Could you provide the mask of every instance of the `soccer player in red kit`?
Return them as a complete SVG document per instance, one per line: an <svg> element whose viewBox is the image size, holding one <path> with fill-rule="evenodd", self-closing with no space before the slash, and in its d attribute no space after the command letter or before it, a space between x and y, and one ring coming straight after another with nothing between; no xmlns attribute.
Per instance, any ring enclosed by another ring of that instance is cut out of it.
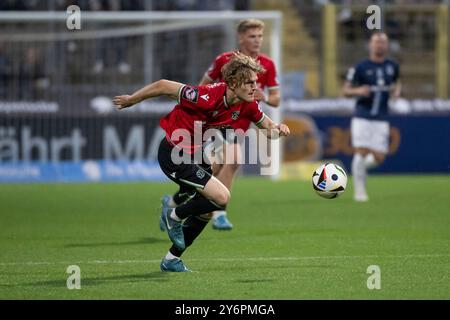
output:
<svg viewBox="0 0 450 320"><path fill-rule="evenodd" d="M269 129L268 135L270 139L274 133L284 137L289 134L289 128L283 124L276 124L262 112L255 98L257 86L257 73L265 70L254 59L242 54L236 54L222 69L225 83L221 83L195 87L167 80L159 80L139 90L133 94L113 97L113 102L120 109L127 108L146 99L164 95L179 101L171 112L160 120L160 124L167 134L160 144L158 152L158 160L161 168L167 177L179 185L178 206L174 208L164 206L160 218L173 244L160 266L162 271L183 272L188 270L180 258L185 249L197 238L210 219L210 213L217 209L224 210L230 198L229 189L212 174L211 166L203 161L203 134L207 129L227 127L236 128L240 119L252 122L262 129ZM183 161L179 163L177 155L183 155ZM202 134L201 140L196 139L195 134Z"/></svg>
<svg viewBox="0 0 450 320"><path fill-rule="evenodd" d="M239 44L239 52L251 57L257 61L266 71L257 73L257 88L255 92L255 100L262 101L273 107L278 107L280 101L279 84L277 78L275 64L270 58L260 52L263 40L264 22L256 19L248 19L240 22L237 27L237 33ZM222 159L226 159L226 154L232 154L234 158L232 163L213 164L213 171L215 176L230 190L232 185L233 179L239 167L239 160L241 156L239 145L232 135L227 137L223 132L223 138L227 143L221 152ZM200 85L204 85L216 82L223 81L222 67L228 62L235 52L227 52L218 56L212 64L201 80ZM215 210L213 216L213 228L219 230L231 230L233 226L228 219L225 210ZM235 129L241 129L245 132L249 127L251 122L246 119L241 118ZM176 201L171 197L167 195L162 198L162 206L176 206ZM268 92L268 96L264 91L266 88ZM160 224L162 231L164 227Z"/></svg>

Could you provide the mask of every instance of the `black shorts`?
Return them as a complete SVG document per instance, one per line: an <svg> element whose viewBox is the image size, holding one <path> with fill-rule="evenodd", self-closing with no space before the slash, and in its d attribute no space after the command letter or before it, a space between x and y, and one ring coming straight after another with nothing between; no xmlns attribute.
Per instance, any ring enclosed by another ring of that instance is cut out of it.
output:
<svg viewBox="0 0 450 320"><path fill-rule="evenodd" d="M164 137L160 144L158 152L158 161L162 170L167 177L185 189L185 188L192 189L196 189L198 188L203 189L212 176L212 170L211 165L207 164L184 163L178 164L173 163L171 156L172 150L177 147L171 145Z"/></svg>

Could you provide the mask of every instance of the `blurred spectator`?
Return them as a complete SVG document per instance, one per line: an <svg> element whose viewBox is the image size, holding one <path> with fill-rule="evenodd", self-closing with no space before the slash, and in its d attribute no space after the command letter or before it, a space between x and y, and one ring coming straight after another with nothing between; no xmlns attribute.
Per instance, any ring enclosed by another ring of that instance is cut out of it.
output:
<svg viewBox="0 0 450 320"><path fill-rule="evenodd" d="M27 0L26 3L26 10L42 11L50 9L48 7L48 1L36 0Z"/></svg>
<svg viewBox="0 0 450 320"><path fill-rule="evenodd" d="M427 48L433 48L435 44L435 21L433 16L429 15L428 16L424 16L422 21L421 23L421 27L423 31L422 35L424 46Z"/></svg>
<svg viewBox="0 0 450 320"><path fill-rule="evenodd" d="M197 3L194 9L195 10L234 10L235 6L234 0L218 0L214 1L202 0L196 0Z"/></svg>
<svg viewBox="0 0 450 320"><path fill-rule="evenodd" d="M250 0L235 0L234 2L234 6L235 10L240 11L246 11L251 9L251 5Z"/></svg>
<svg viewBox="0 0 450 320"><path fill-rule="evenodd" d="M0 10L12 10L16 11L31 10L47 10L48 8L47 3L48 5L47 1L35 0L1 0L0 3Z"/></svg>
<svg viewBox="0 0 450 320"><path fill-rule="evenodd" d="M20 95L21 100L39 100L42 96L43 91L49 87L49 80L45 74L44 69L44 62L40 53L38 49L33 47L29 47L26 52L23 60L20 65L19 77Z"/></svg>
<svg viewBox="0 0 450 320"><path fill-rule="evenodd" d="M84 9L77 3L80 1L64 0L55 0L53 9L57 11L66 11L69 6L73 4L76 5L80 6L81 9Z"/></svg>
<svg viewBox="0 0 450 320"><path fill-rule="evenodd" d="M13 11L25 10L27 9L26 2L25 0L1 0L0 3L0 10L4 11L9 10Z"/></svg>
<svg viewBox="0 0 450 320"><path fill-rule="evenodd" d="M0 11L14 11L33 10L37 10L42 11L47 10L49 9L48 5L49 3L48 1L36 0L1 0L0 3Z"/></svg>
<svg viewBox="0 0 450 320"><path fill-rule="evenodd" d="M121 5L121 10L130 11L143 10L145 9L144 2L146 0L122 0Z"/></svg>
<svg viewBox="0 0 450 320"><path fill-rule="evenodd" d="M161 10L172 11L176 10L185 11L196 11L219 10L231 10L235 9L235 0L218 0L214 1L208 0L169 0L165 1L157 1L153 3L153 10ZM247 0L243 2L248 2Z"/></svg>
<svg viewBox="0 0 450 320"><path fill-rule="evenodd" d="M12 66L11 61L7 56L5 51L5 47L4 43L0 42L0 100L6 100L7 98L7 94L9 91L9 86L12 81Z"/></svg>
<svg viewBox="0 0 450 320"><path fill-rule="evenodd" d="M96 47L95 52L95 63L92 71L96 74L103 72L104 68L108 62L113 65L117 66L120 73L123 74L130 74L131 68L127 60L127 39L123 38L115 38L111 39L101 39L95 42ZM132 5L137 3L137 1L132 1L125 5L126 1L116 0L89 0L90 10L95 11L119 11L126 8L126 9L131 10L130 4ZM108 55L111 56L111 61L107 61Z"/></svg>

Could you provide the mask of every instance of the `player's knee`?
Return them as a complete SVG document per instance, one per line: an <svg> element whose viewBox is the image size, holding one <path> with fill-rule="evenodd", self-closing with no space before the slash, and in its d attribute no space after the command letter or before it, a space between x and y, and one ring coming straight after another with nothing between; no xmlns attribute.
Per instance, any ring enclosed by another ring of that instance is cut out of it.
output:
<svg viewBox="0 0 450 320"><path fill-rule="evenodd" d="M228 203L229 202L231 197L230 193L228 189L225 188L219 192L216 196L214 200L214 202L223 207L225 207Z"/></svg>

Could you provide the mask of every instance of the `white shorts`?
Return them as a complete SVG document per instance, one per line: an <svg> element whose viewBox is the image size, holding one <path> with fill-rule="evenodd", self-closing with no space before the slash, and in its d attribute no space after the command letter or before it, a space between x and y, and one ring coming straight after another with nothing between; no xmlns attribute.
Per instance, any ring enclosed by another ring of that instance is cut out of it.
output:
<svg viewBox="0 0 450 320"><path fill-rule="evenodd" d="M353 118L351 122L351 128L352 146L355 148L366 148L378 152L386 154L388 153L389 143L389 124L387 121L371 120L366 119L362 118Z"/></svg>

